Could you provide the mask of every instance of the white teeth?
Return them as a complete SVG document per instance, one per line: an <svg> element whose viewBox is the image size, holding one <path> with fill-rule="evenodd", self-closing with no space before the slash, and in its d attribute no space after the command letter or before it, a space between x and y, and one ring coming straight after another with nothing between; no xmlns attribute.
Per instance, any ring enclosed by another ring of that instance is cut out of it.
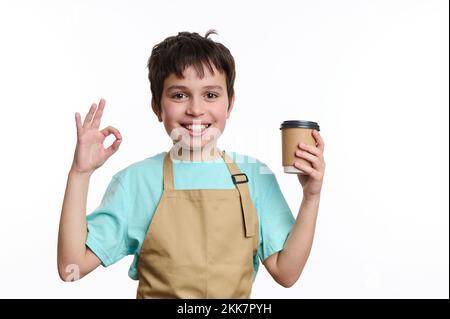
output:
<svg viewBox="0 0 450 319"><path fill-rule="evenodd" d="M206 129L208 126L209 128L209 124L200 125L196 124L193 125L189 124L188 125L183 125L183 127L187 128L185 129L191 130L198 131Z"/></svg>

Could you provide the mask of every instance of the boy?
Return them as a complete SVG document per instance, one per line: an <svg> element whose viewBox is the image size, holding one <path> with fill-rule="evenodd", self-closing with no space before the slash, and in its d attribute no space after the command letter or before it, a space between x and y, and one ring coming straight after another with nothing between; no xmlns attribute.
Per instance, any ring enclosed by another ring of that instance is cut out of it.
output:
<svg viewBox="0 0 450 319"><path fill-rule="evenodd" d="M105 99L92 105L82 125L80 115L76 112L77 142L73 163L69 173L61 216L58 244L58 271L62 280L69 281L80 279L100 265L109 266L130 253L135 257L128 276L139 281L137 298L249 298L260 259L275 281L285 287L290 287L297 281L308 258L313 238L325 166L323 155L324 143L317 131L312 132L317 146L300 146L296 155L309 161L313 167L294 164L307 175L298 175L303 191L303 199L298 216L295 220L280 190L274 174L270 171L263 174L264 164L255 159L233 161L238 154L221 151L217 148L217 142L233 109L235 69L234 59L226 47L207 38L216 31L211 30L203 37L196 33L180 32L177 36L169 37L153 48L148 64L152 96L152 109L175 143L170 150L133 164L114 175L98 208L86 218L86 200L90 175L118 150L122 139L120 132L111 126L99 131L100 122L105 105ZM112 133L116 138L113 144L105 150L102 143Z"/></svg>

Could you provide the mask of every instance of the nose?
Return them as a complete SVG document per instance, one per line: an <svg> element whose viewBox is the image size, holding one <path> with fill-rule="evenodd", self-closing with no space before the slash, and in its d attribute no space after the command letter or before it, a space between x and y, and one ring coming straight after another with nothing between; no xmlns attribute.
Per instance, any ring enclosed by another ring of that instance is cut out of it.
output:
<svg viewBox="0 0 450 319"><path fill-rule="evenodd" d="M205 113L205 107L202 100L198 98L192 98L187 108L186 113L193 116L199 116Z"/></svg>

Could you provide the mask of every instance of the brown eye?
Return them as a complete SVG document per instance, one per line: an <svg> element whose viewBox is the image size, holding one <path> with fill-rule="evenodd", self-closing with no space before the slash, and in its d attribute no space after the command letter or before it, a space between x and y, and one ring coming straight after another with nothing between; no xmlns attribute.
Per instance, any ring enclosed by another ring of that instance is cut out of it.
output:
<svg viewBox="0 0 450 319"><path fill-rule="evenodd" d="M219 96L217 94L211 93L207 93L208 98L216 98Z"/></svg>
<svg viewBox="0 0 450 319"><path fill-rule="evenodd" d="M182 93L177 93L172 96L172 97L177 99L182 98L184 94Z"/></svg>

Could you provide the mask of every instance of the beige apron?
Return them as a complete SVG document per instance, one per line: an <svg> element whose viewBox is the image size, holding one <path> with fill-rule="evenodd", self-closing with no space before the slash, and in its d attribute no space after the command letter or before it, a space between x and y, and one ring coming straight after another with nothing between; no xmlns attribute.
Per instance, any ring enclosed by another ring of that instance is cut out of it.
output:
<svg viewBox="0 0 450 319"><path fill-rule="evenodd" d="M169 151L164 158L163 171L164 190L141 249L138 265L139 283L136 298L249 298L253 281L253 258L256 254L259 241L259 233L258 218L249 193L246 175L240 173L238 166L223 151L221 155L227 165L236 188L230 189L208 189L174 190L172 159Z"/></svg>

